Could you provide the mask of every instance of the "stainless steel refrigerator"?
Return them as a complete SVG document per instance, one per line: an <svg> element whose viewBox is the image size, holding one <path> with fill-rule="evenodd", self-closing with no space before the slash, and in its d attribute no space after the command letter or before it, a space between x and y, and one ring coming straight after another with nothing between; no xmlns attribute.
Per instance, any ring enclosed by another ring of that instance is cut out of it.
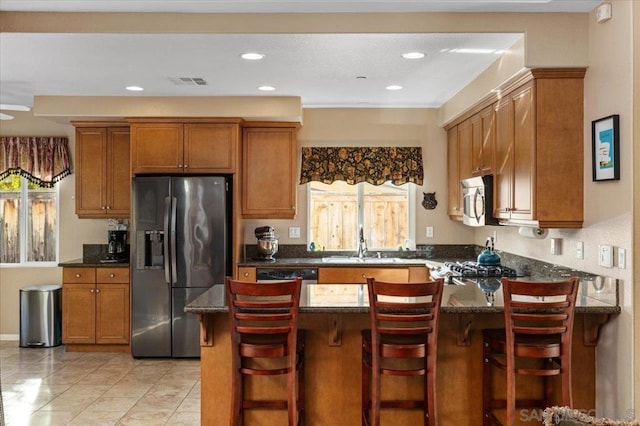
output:
<svg viewBox="0 0 640 426"><path fill-rule="evenodd" d="M184 306L215 284L223 284L225 275L229 272L229 203L229 178L221 176L188 177L166 176L146 176L133 178L132 237L134 235L132 261L132 356L137 357L200 357L198 316L184 312Z"/></svg>

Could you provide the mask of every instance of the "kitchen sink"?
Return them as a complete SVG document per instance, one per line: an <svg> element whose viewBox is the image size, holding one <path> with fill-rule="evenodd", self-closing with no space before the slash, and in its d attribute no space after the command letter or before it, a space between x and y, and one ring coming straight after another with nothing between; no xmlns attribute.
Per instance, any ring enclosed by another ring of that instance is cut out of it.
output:
<svg viewBox="0 0 640 426"><path fill-rule="evenodd" d="M333 256L321 258L323 263L353 264L367 264L374 263L378 264L393 263L403 262L403 259L397 258L389 258L367 257L361 258L353 256Z"/></svg>

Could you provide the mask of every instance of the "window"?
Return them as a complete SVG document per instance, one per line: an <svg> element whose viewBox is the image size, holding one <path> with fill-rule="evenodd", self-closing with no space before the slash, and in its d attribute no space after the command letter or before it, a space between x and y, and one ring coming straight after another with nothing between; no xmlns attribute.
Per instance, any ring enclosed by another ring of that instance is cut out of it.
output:
<svg viewBox="0 0 640 426"><path fill-rule="evenodd" d="M408 185L396 186L388 182L378 186L362 183L350 186L343 181L336 181L329 185L317 182L308 182L309 218L309 244L320 250L357 250L358 230L362 224L368 250L395 250L413 247L413 214L414 196Z"/></svg>
<svg viewBox="0 0 640 426"><path fill-rule="evenodd" d="M6 265L35 265L50 266L57 263L58 243L58 191L57 186L53 188L43 188L18 175L10 175L0 182L0 263Z"/></svg>

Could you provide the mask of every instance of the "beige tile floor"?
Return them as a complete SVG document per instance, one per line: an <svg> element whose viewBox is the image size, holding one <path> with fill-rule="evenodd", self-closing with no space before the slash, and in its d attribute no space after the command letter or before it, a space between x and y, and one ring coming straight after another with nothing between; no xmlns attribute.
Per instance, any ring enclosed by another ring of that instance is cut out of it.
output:
<svg viewBox="0 0 640 426"><path fill-rule="evenodd" d="M200 425L200 360L156 359L135 359L128 354L65 352L64 346L34 349L20 348L17 341L0 341L0 376L6 426L34 425L40 426L69 425L174 425Z"/></svg>

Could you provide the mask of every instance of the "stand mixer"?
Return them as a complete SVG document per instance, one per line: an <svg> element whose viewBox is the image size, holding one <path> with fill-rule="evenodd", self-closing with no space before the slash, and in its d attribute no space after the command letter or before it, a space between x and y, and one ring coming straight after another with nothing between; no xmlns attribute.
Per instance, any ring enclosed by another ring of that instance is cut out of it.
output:
<svg viewBox="0 0 640 426"><path fill-rule="evenodd" d="M257 246L258 258L262 260L275 261L273 256L277 253L278 249L278 240L275 236L274 232L274 228L269 226L257 227L254 232L257 239Z"/></svg>

